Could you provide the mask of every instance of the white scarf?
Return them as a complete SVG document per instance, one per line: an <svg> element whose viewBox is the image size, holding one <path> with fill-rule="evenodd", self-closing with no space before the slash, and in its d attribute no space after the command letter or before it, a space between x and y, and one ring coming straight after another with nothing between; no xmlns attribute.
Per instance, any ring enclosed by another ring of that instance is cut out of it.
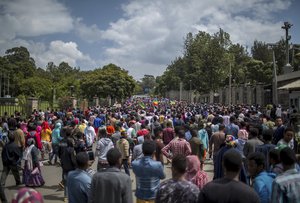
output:
<svg viewBox="0 0 300 203"><path fill-rule="evenodd" d="M33 148L35 145L33 144L31 145L25 149L24 153L23 154L23 159L27 161L27 166L29 170L33 170L33 165L31 152Z"/></svg>

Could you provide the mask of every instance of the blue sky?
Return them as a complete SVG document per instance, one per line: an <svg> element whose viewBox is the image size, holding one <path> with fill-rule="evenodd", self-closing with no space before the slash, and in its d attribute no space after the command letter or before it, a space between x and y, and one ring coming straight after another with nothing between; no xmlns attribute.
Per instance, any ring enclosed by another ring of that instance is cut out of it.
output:
<svg viewBox="0 0 300 203"><path fill-rule="evenodd" d="M180 0L85 0L0 0L0 54L4 55L5 50L18 46L24 46L28 48L37 65L43 68L51 61L58 65L62 61L68 62L72 66L79 67L83 70L88 70L108 64L113 63L127 70L136 79L142 78L144 74L161 75L169 64L177 57L182 55L184 38L188 32L196 33L201 30L211 33L216 33L220 27L230 34L233 43L239 43L250 47L255 39L267 42L275 42L285 35L281 27L284 21L290 21L293 25L291 31L292 43L300 45L300 1L294 0L191 0L184 1Z"/></svg>

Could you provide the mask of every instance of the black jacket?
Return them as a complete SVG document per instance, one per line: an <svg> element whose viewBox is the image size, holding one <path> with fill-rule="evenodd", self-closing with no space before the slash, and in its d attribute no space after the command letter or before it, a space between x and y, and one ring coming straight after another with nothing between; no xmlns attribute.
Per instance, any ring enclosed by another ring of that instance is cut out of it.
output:
<svg viewBox="0 0 300 203"><path fill-rule="evenodd" d="M10 142L4 146L2 152L2 160L3 166L17 166L18 162L21 160L22 156L22 152L20 148L15 142Z"/></svg>

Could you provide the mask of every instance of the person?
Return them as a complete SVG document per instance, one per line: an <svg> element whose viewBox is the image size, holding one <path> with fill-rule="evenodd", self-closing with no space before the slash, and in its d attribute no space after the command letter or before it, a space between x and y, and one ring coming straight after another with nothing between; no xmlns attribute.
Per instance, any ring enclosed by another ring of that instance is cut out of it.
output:
<svg viewBox="0 0 300 203"><path fill-rule="evenodd" d="M265 157L263 153L261 152L254 152L249 155L248 160L248 170L249 174L253 181L252 186L257 193L260 199L260 203L269 203L271 199L272 187L272 183L273 181L276 176L276 174L266 172L265 167Z"/></svg>
<svg viewBox="0 0 300 203"><path fill-rule="evenodd" d="M95 154L98 159L97 170L99 171L103 169L108 167L109 165L107 161L106 155L109 150L114 147L114 145L111 139L108 138L107 135L106 129L99 129L98 133L100 137L101 138L97 141Z"/></svg>
<svg viewBox="0 0 300 203"><path fill-rule="evenodd" d="M11 203L27 203L31 202L38 203L44 203L43 197L41 193L32 188L24 187L20 189L14 195L13 199L12 199Z"/></svg>
<svg viewBox="0 0 300 203"><path fill-rule="evenodd" d="M167 127L163 129L163 133L162 138L164 145L167 145L168 144L174 139L175 135L174 129L172 128L172 124L171 122L167 122L166 126Z"/></svg>
<svg viewBox="0 0 300 203"><path fill-rule="evenodd" d="M256 146L256 152L262 152L264 154L265 158L265 167L266 171L268 171L270 170L270 166L269 155L270 151L274 149L276 146L272 144L272 139L273 131L272 129L268 129L263 131L263 138L264 144L262 145Z"/></svg>
<svg viewBox="0 0 300 203"><path fill-rule="evenodd" d="M191 131L192 137L189 141L191 148L191 154L194 155L198 156L199 159L201 163L201 169L203 169L203 165L205 160L204 155L203 143L202 142L198 137L198 131L194 129L194 130Z"/></svg>
<svg viewBox="0 0 300 203"><path fill-rule="evenodd" d="M260 199L254 190L249 186L239 181L239 175L242 165L242 157L239 152L233 149L229 149L223 156L223 163L225 171L225 175L223 178L215 180L206 184L201 191L199 195L198 203L203 203L207 202L214 203L229 203L233 202L254 203L259 203Z"/></svg>
<svg viewBox="0 0 300 203"><path fill-rule="evenodd" d="M91 178L89 174L86 171L89 166L89 158L87 153L85 152L81 152L76 155L76 159L77 167L75 170L69 172L68 175L67 179L68 179L67 183L68 197L69 203L88 203L89 199L88 199L90 191L91 185Z"/></svg>
<svg viewBox="0 0 300 203"><path fill-rule="evenodd" d="M165 145L163 144L162 135L163 131L162 128L156 128L154 131L155 138L154 140L156 144L155 156L155 160L160 161L164 167L164 160L163 155L161 151L162 149Z"/></svg>
<svg viewBox="0 0 300 203"><path fill-rule="evenodd" d="M174 139L162 149L162 151L163 155L167 157L169 159L173 159L171 158L177 155L177 154L181 154L187 156L191 154L191 148L189 142L186 141L184 137L185 137L185 132L183 129L179 129L181 130L178 130L178 139ZM171 151L171 153L168 152Z"/></svg>
<svg viewBox="0 0 300 203"><path fill-rule="evenodd" d="M110 167L95 174L92 179L90 193L89 198L89 203L133 203L132 194L131 180L129 176L122 172L120 169L122 165L122 155L117 148L111 148L107 153L107 160Z"/></svg>
<svg viewBox="0 0 300 203"><path fill-rule="evenodd" d="M56 165L58 156L59 144L60 140L62 139L60 135L61 127L62 126L60 122L56 122L54 130L53 130L51 135L52 145L52 152L49 159L49 164L52 164L53 157L54 158L54 162Z"/></svg>
<svg viewBox="0 0 300 203"><path fill-rule="evenodd" d="M74 141L71 137L70 133L66 133L68 134L61 142L59 149L59 155L61 163L62 170L62 174L64 189L64 201L67 202L68 200L68 188L64 186L68 185L67 184L67 181L68 173L76 169L76 159L74 145Z"/></svg>
<svg viewBox="0 0 300 203"><path fill-rule="evenodd" d="M259 132L257 128L250 128L249 137L248 141L245 143L243 151L244 153L244 155L247 159L248 157L248 155L256 151L256 147L260 145L261 145L265 144L258 138Z"/></svg>
<svg viewBox="0 0 300 203"><path fill-rule="evenodd" d="M236 120L237 119L233 116L231 116L229 120L230 122L230 124L226 126L225 130L225 134L228 135L232 135L236 138L238 138L238 134L239 128L236 124L234 124Z"/></svg>
<svg viewBox="0 0 300 203"><path fill-rule="evenodd" d="M275 123L276 127L276 130L274 131L273 138L273 144L276 145L277 145L278 141L282 139L284 135L285 126L283 125L283 121L281 117L276 117Z"/></svg>
<svg viewBox="0 0 300 203"><path fill-rule="evenodd" d="M225 125L221 124L219 126L219 131L215 133L213 133L209 141L209 156L211 157L213 154L213 160L215 160L217 155L217 153L220 148L223 143L224 145L225 139Z"/></svg>
<svg viewBox="0 0 300 203"><path fill-rule="evenodd" d="M175 203L196 203L197 201L198 196L199 192L199 188L194 184L184 179L186 173L187 163L186 156L185 156L181 154L178 154L173 157L172 161L172 165L171 169L172 173L172 178L161 183L161 184L157 193L156 200L155 202L158 203L170 202Z"/></svg>
<svg viewBox="0 0 300 203"><path fill-rule="evenodd" d="M294 149L295 145L294 141L293 137L294 139L294 130L291 128L287 128L284 130L284 134L283 138L278 141L277 146L284 145L290 147L292 149Z"/></svg>
<svg viewBox="0 0 300 203"><path fill-rule="evenodd" d="M8 143L3 147L1 155L2 159L3 168L1 176L1 190L0 194L2 195L1 199L3 202L7 202L6 195L5 197L4 189L7 177L11 170L17 186L21 184L20 176L18 168L18 162L22 157L22 151L14 141L15 138L13 133L8 133L8 135L9 143Z"/></svg>
<svg viewBox="0 0 300 203"><path fill-rule="evenodd" d="M87 127L84 130L84 132L86 140L85 140L87 148L91 149L96 136L95 130L91 123L89 122Z"/></svg>
<svg viewBox="0 0 300 203"><path fill-rule="evenodd" d="M143 203L145 202L154 203L154 202L158 188L160 183L160 179L164 179L165 175L163 167L161 163L161 162L153 160L152 157L154 157L156 148L156 145L154 141L147 140L143 143L142 148L142 149L144 156L140 159L134 160L132 163L132 168L134 173L136 177L136 190L135 195L137 198L137 203Z"/></svg>
<svg viewBox="0 0 300 203"><path fill-rule="evenodd" d="M41 140L43 147L41 155L42 156L42 160L46 159L45 158L45 154L48 153L49 155L49 161L50 159L50 154L52 150L51 145L51 138L52 130L51 130L47 121L45 121L42 123Z"/></svg>
<svg viewBox="0 0 300 203"><path fill-rule="evenodd" d="M129 143L126 138L127 138L127 136L124 130L123 132L122 130L121 135L121 139L117 141L117 148L118 148L122 155L122 164L124 167L125 173L129 176L130 176L129 167Z"/></svg>
<svg viewBox="0 0 300 203"><path fill-rule="evenodd" d="M139 159L143 157L142 145L144 141L144 136L140 136L137 138L138 144L134 146L132 156L132 161L136 160L134 159ZM141 138L143 139L140 139Z"/></svg>
<svg viewBox="0 0 300 203"><path fill-rule="evenodd" d="M186 157L187 161L187 170L185 176L185 178L186 180L191 182L197 186L201 190L203 187L208 181L208 175L201 169L200 162L198 156L192 155L190 155Z"/></svg>
<svg viewBox="0 0 300 203"><path fill-rule="evenodd" d="M41 173L40 165L39 160L39 151L37 147L35 145L35 139L33 138L31 138L27 140L27 145L29 146L25 149L24 153L23 158L25 161L25 163L23 173L23 182L26 186L33 187L39 187L43 185L44 185L45 182Z"/></svg>
<svg viewBox="0 0 300 203"><path fill-rule="evenodd" d="M291 148L287 147L280 151L280 159L282 162L283 167L284 171L282 174L277 176L273 182L272 189L271 202L276 202L280 203L287 202L299 202L300 198L299 187L300 189L300 174L297 170L295 166L296 162L296 156L294 152Z"/></svg>
<svg viewBox="0 0 300 203"><path fill-rule="evenodd" d="M281 162L280 161L280 150L275 148L269 152L269 160L270 164L269 171L276 174L277 175L282 174L283 172L283 166Z"/></svg>

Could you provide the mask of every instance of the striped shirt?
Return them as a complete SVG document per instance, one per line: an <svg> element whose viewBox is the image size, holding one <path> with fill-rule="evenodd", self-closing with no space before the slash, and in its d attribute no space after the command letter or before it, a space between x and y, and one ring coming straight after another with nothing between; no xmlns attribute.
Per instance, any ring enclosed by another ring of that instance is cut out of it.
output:
<svg viewBox="0 0 300 203"><path fill-rule="evenodd" d="M284 203L288 202L290 203L299 202L300 198L300 174L295 168L286 171L277 177L274 181L272 187L272 193L271 202Z"/></svg>
<svg viewBox="0 0 300 203"><path fill-rule="evenodd" d="M177 138L179 139L174 139L167 145L162 149L162 153L165 154L163 155L170 159L176 155L181 154L187 156L191 154L191 150L190 143L188 142L183 138ZM171 151L171 154L169 154L169 151Z"/></svg>

